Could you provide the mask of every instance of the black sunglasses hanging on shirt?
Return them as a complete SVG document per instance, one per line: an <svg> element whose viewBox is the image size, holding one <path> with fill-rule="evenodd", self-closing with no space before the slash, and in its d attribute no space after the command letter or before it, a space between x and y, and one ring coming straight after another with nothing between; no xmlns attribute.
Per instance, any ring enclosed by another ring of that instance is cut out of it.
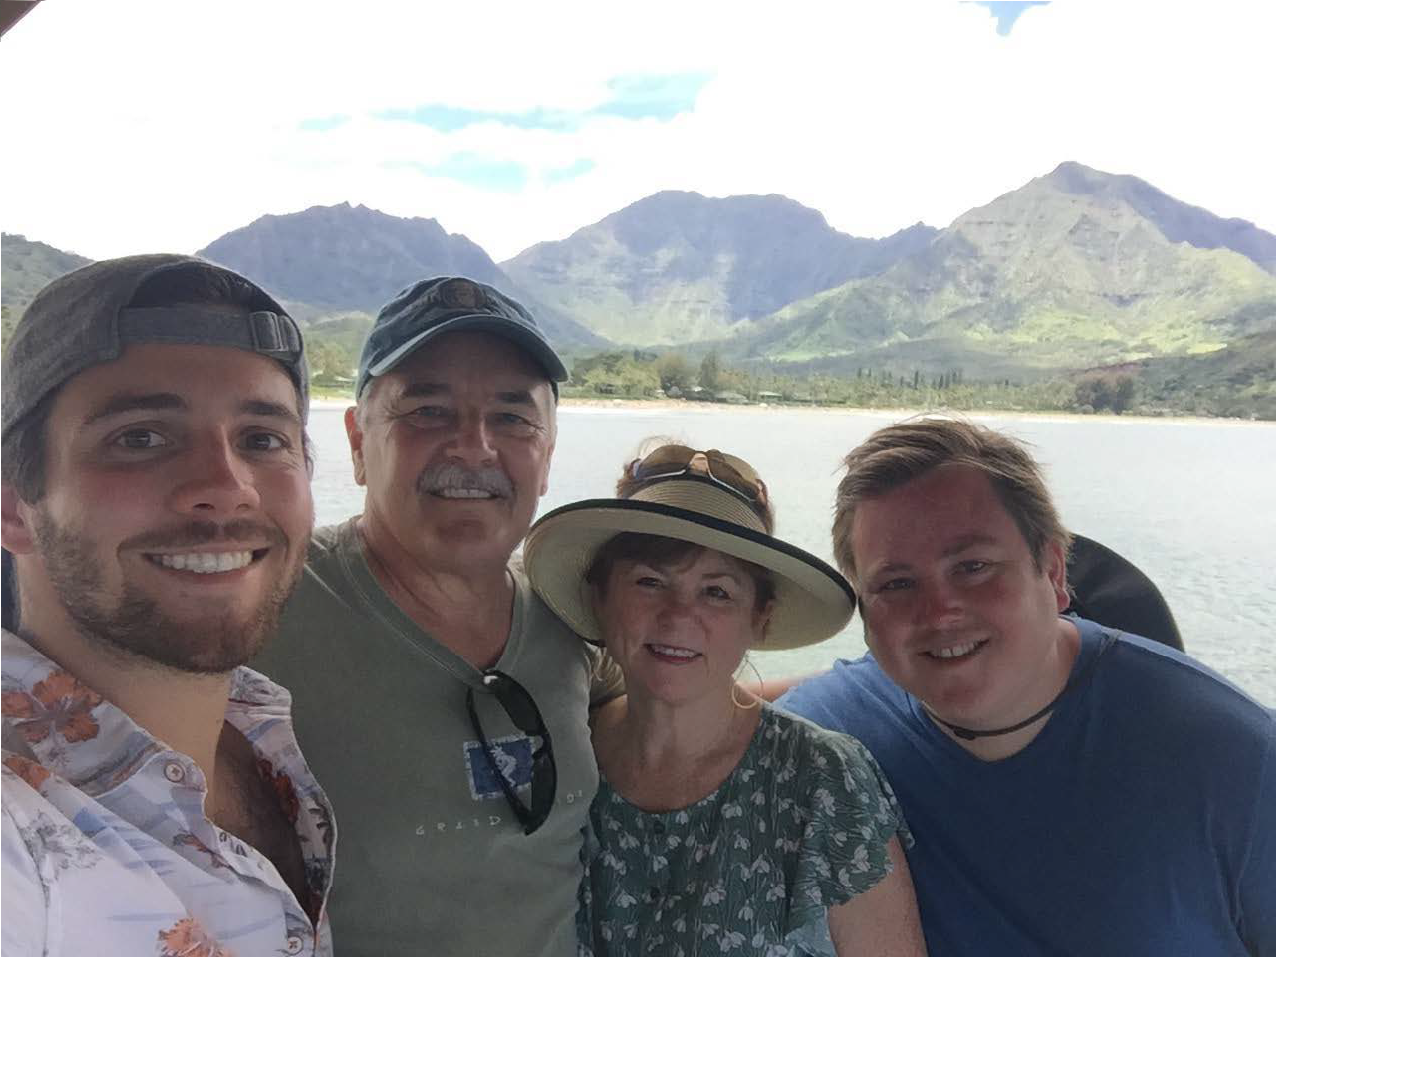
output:
<svg viewBox="0 0 1423 1067"><path fill-rule="evenodd" d="M532 834L545 822L552 809L556 791L556 773L551 738L543 718L531 695L513 678L496 669L481 672L481 681L486 690L497 700L508 717L518 729L533 738L531 778L531 803L526 805L519 796L515 786L498 765L476 712L473 687L467 690L466 703L470 719L487 763L526 834Z"/></svg>

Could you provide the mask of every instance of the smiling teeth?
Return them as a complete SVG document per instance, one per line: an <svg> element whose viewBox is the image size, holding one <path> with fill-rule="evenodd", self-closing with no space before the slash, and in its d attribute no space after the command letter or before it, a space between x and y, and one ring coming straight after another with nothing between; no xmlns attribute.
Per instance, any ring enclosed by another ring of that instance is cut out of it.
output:
<svg viewBox="0 0 1423 1067"><path fill-rule="evenodd" d="M986 642L978 641L953 646L928 652L931 657L938 659L952 659L964 656L976 650Z"/></svg>
<svg viewBox="0 0 1423 1067"><path fill-rule="evenodd" d="M234 570L247 566L253 561L254 551L239 552L171 554L154 557L160 565L172 569L203 573L220 573Z"/></svg>
<svg viewBox="0 0 1423 1067"><path fill-rule="evenodd" d="M694 651L670 646L651 644L648 646L655 654L677 658L688 659L694 658L699 654Z"/></svg>
<svg viewBox="0 0 1423 1067"><path fill-rule="evenodd" d="M495 495L489 491L478 489L445 488L434 490L434 495L445 498L462 499L490 499Z"/></svg>

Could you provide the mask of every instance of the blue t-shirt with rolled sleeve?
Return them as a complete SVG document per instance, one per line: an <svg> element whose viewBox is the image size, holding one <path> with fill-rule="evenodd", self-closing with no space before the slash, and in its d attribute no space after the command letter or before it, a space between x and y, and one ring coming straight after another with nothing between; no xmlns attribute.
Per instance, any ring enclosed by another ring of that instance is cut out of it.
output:
<svg viewBox="0 0 1423 1067"><path fill-rule="evenodd" d="M1273 955L1275 951L1275 721L1269 711L1200 663L1166 646L1073 617L1083 642L1071 676L1044 728L1025 749L1002 761L982 762L941 731L909 694L890 681L871 656L843 662L783 696L779 706L859 739L880 763L901 803L917 847L908 855L930 954Z"/></svg>

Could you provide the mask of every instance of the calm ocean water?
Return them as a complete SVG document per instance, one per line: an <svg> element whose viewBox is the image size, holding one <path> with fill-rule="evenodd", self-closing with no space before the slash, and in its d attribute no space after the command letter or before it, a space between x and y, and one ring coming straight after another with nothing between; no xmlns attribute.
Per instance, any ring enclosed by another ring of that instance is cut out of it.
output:
<svg viewBox="0 0 1423 1067"><path fill-rule="evenodd" d="M1007 416L983 418L984 423L1026 441L1044 467L1068 528L1106 544L1132 561L1154 580L1170 604L1189 652L1268 705L1275 702L1275 433L1273 424L1149 421ZM837 467L845 453L873 430L896 419L892 414L814 410L656 409L564 407L560 413L559 435L549 490L539 513L587 496L611 496L618 472L643 438L659 434L741 455L761 472L770 489L779 536L830 559L829 527ZM353 483L341 411L315 410L309 427L317 450L315 493L318 524L332 523L360 511L363 491ZM857 618L838 637L812 648L753 656L764 677L811 672L865 651Z"/></svg>

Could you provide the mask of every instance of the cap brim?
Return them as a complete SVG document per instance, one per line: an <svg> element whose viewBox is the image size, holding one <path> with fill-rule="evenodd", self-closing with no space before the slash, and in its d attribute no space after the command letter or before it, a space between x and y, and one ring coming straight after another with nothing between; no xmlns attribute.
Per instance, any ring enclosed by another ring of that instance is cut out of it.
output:
<svg viewBox="0 0 1423 1067"><path fill-rule="evenodd" d="M751 647L762 650L790 649L815 644L839 633L852 616L855 602L852 588L840 574L819 558L776 538L691 510L641 500L593 499L566 505L541 518L530 531L523 554L526 573L538 594L577 634L589 641L603 640L593 607L593 591L584 578L598 550L612 537L623 532L650 534L686 541L767 568L775 577L776 595L765 637Z"/></svg>
<svg viewBox="0 0 1423 1067"><path fill-rule="evenodd" d="M488 333L507 339L536 362L551 381L556 383L566 381L568 373L560 358L542 337L531 329L503 317L475 313L446 320L435 325L410 339L376 363L367 372L368 377L377 377L391 371L410 354L439 335L451 332Z"/></svg>

